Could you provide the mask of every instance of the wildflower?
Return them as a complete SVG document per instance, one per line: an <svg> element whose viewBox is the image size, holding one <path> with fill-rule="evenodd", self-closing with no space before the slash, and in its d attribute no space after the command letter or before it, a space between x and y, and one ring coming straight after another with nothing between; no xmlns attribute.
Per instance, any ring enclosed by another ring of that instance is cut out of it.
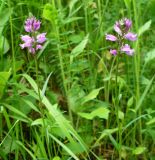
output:
<svg viewBox="0 0 155 160"><path fill-rule="evenodd" d="M117 36L116 38L115 36L110 34L106 34L106 40L112 41L116 41L117 40Z"/></svg>
<svg viewBox="0 0 155 160"><path fill-rule="evenodd" d="M40 25L41 23L38 19L37 21L35 17L32 17L28 18L25 22L25 26L24 27L26 32L34 32L40 29Z"/></svg>
<svg viewBox="0 0 155 160"><path fill-rule="evenodd" d="M116 22L116 24L114 26L114 30L120 35L122 35L122 30L121 32L120 26L118 22Z"/></svg>
<svg viewBox="0 0 155 160"><path fill-rule="evenodd" d="M34 38L31 37L27 35L25 35L23 36L22 34L21 39L24 43L19 45L21 46L22 50L23 49L27 47L32 47L32 46L34 42Z"/></svg>
<svg viewBox="0 0 155 160"><path fill-rule="evenodd" d="M134 51L134 49L131 49L129 45L127 44L124 45L124 41L127 40L132 41L136 41L137 39L137 34L135 34L131 32L129 32L130 29L132 25L132 21L126 18L123 19L122 19L118 21L117 20L115 24L114 25L114 30L117 34L117 36L110 34L106 34L106 40L113 41L117 41L121 52L125 52L128 55L133 55ZM117 50L115 49L111 49L110 52L112 55L116 55L117 54Z"/></svg>
<svg viewBox="0 0 155 160"><path fill-rule="evenodd" d="M40 26L41 22L34 17L32 17L28 18L25 22L25 26L24 27L26 32L27 32L31 35L21 35L21 39L23 42L23 44L20 44L20 46L22 49L27 48L30 53L35 54L37 50L42 49L42 45L46 40L46 33L40 33L39 35L38 31L40 28Z"/></svg>
<svg viewBox="0 0 155 160"><path fill-rule="evenodd" d="M132 25L132 21L126 18L125 17L124 22L126 29L126 31L128 31Z"/></svg>
<svg viewBox="0 0 155 160"><path fill-rule="evenodd" d="M125 44L125 45L121 47L121 51L126 53L128 55L133 55L134 51L134 50L133 48L132 50L128 44Z"/></svg>
<svg viewBox="0 0 155 160"><path fill-rule="evenodd" d="M117 50L115 49L110 49L110 53L113 55L116 55L117 54Z"/></svg>
<svg viewBox="0 0 155 160"><path fill-rule="evenodd" d="M41 44L45 42L46 40L46 36L45 38L46 34L47 33L42 33L38 35L37 36L37 42Z"/></svg>
<svg viewBox="0 0 155 160"><path fill-rule="evenodd" d="M126 34L125 34L124 38L130 40L130 41L134 41L137 40L137 34L134 34L130 32Z"/></svg>

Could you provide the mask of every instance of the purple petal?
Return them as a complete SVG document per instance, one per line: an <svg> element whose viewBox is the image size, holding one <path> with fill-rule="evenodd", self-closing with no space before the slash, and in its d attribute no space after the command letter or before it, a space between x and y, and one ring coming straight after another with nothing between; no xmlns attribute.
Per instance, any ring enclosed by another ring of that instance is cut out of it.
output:
<svg viewBox="0 0 155 160"><path fill-rule="evenodd" d="M113 41L117 41L117 37L113 35L109 34L106 34L106 40Z"/></svg>
<svg viewBox="0 0 155 160"><path fill-rule="evenodd" d="M42 33L38 35L37 36L37 42L42 44L43 43L46 41L46 33Z"/></svg>
<svg viewBox="0 0 155 160"><path fill-rule="evenodd" d="M21 35L21 39L23 42L32 41L33 39L28 35Z"/></svg>
<svg viewBox="0 0 155 160"><path fill-rule="evenodd" d="M110 53L113 55L116 55L117 54L117 50L113 49L110 49Z"/></svg>
<svg viewBox="0 0 155 160"><path fill-rule="evenodd" d="M42 49L42 45L36 45L36 50L41 49Z"/></svg>
<svg viewBox="0 0 155 160"><path fill-rule="evenodd" d="M30 47L28 48L30 53L35 54L36 51L35 50L33 47Z"/></svg>
<svg viewBox="0 0 155 160"><path fill-rule="evenodd" d="M40 30L40 26L41 22L34 17L32 17L28 18L25 22L25 26L24 27L26 32L33 32L38 30L39 28Z"/></svg>
<svg viewBox="0 0 155 160"><path fill-rule="evenodd" d="M40 26L41 22L40 21L35 19L33 23L33 27L34 31L36 31L40 29Z"/></svg>
<svg viewBox="0 0 155 160"><path fill-rule="evenodd" d="M114 26L114 30L120 35L122 35L122 32L118 24L118 21Z"/></svg>
<svg viewBox="0 0 155 160"><path fill-rule="evenodd" d="M137 34L135 34L131 32L127 33L125 36L124 34L125 39L127 39L131 41L136 41L137 39Z"/></svg>
<svg viewBox="0 0 155 160"><path fill-rule="evenodd" d="M132 50L128 44L125 44L125 45L121 47L121 51L126 53L128 55L133 55L134 51L134 50L133 48Z"/></svg>
<svg viewBox="0 0 155 160"><path fill-rule="evenodd" d="M24 27L25 31L28 32L32 32L32 26L31 25L27 25L25 26Z"/></svg>
<svg viewBox="0 0 155 160"><path fill-rule="evenodd" d="M34 17L30 17L32 18L28 18L25 22L25 26L24 27L26 32L33 32L33 27Z"/></svg>
<svg viewBox="0 0 155 160"><path fill-rule="evenodd" d="M124 22L127 32L129 30L132 24L132 21L126 18L125 17Z"/></svg>
<svg viewBox="0 0 155 160"><path fill-rule="evenodd" d="M26 48L25 47L25 44L19 44L22 49Z"/></svg>

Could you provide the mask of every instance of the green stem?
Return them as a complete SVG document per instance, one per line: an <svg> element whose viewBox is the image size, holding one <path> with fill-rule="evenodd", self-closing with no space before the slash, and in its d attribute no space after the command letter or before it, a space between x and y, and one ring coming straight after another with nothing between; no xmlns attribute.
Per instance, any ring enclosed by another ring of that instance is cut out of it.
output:
<svg viewBox="0 0 155 160"><path fill-rule="evenodd" d="M14 45L14 41L13 28L12 21L12 17L10 14L10 20L9 18L10 26L10 30L11 34L10 32L11 37L11 41L12 55L12 65L13 71L13 75L14 81L16 76L16 72L15 59L15 54ZM11 8L10 0L8 0L8 3L10 10Z"/></svg>
<svg viewBox="0 0 155 160"><path fill-rule="evenodd" d="M60 64L61 75L63 83L63 85L66 97L68 95L68 91L66 82L65 77L64 67L63 62L63 57L60 44L60 38L59 31L59 27L57 23L57 20L56 20L51 24L53 24L55 29L56 37L58 41L57 46L58 52L58 56ZM68 110L70 119L73 125L73 118L71 109L68 103ZM56 10L55 2L56 1L52 0L52 3ZM61 5L60 1L61 2L60 0L58 4Z"/></svg>
<svg viewBox="0 0 155 160"><path fill-rule="evenodd" d="M135 48L136 46L136 55L134 57L135 70L136 76L136 107L138 103L140 98L140 85L139 81L140 77L140 57L139 46L138 48L139 44L139 41L137 40L136 44ZM136 31L138 31L138 15L137 10L138 8L136 3L135 0L133 0L133 4L134 14L135 21ZM141 132L142 128L142 122L140 118L138 129L139 133L139 141L141 145L142 142L142 136ZM141 113L141 109L140 108L138 114L140 117Z"/></svg>

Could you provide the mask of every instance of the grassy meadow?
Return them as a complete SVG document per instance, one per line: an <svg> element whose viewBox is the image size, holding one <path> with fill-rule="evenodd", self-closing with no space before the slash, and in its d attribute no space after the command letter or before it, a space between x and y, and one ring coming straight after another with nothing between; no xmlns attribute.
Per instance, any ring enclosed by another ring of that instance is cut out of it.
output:
<svg viewBox="0 0 155 160"><path fill-rule="evenodd" d="M0 0L0 160L155 160L155 0Z"/></svg>

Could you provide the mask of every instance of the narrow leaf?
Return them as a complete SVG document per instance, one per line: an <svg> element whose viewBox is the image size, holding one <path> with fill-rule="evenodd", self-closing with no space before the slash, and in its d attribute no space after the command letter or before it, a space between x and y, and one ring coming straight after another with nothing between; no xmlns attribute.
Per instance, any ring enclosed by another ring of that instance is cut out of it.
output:
<svg viewBox="0 0 155 160"><path fill-rule="evenodd" d="M83 52L84 48L85 48L88 41L89 34L82 40L83 41L79 43L71 52L71 56L75 57L79 55L79 54Z"/></svg>
<svg viewBox="0 0 155 160"><path fill-rule="evenodd" d="M141 27L140 28L138 31L138 35L140 36L141 35L146 31L149 30L149 29L151 25L151 20L150 20L147 22Z"/></svg>

